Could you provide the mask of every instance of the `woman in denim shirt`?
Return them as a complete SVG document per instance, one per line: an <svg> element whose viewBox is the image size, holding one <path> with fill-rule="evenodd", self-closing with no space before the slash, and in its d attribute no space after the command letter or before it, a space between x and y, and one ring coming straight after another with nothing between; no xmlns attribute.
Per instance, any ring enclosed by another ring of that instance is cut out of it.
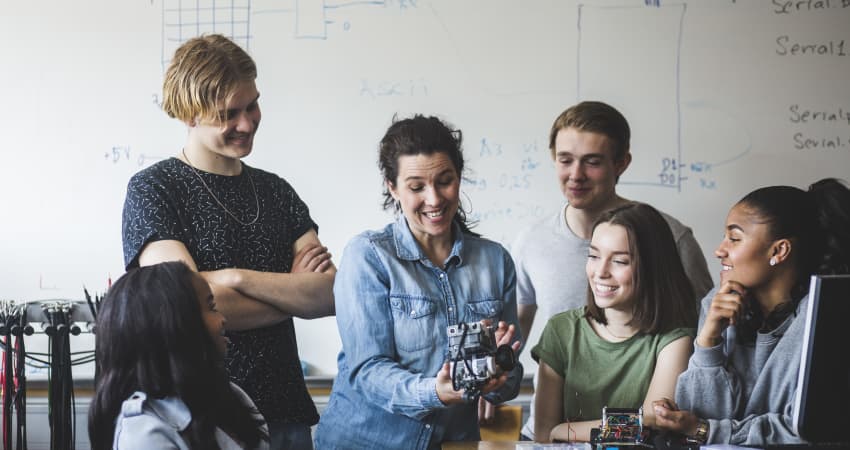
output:
<svg viewBox="0 0 850 450"><path fill-rule="evenodd" d="M479 440L477 402L465 399L463 390L454 391L449 371L447 326L486 320L499 324L496 333L497 344L511 343L515 352L519 346L516 324L515 275L513 262L504 247L469 232L459 201L459 188L463 165L460 130L452 130L437 118L418 115L392 123L380 144L379 164L386 184L384 207L400 211L397 220L379 231L367 231L355 237L346 247L334 287L337 321L343 345L338 361L338 373L327 409L320 418L315 441L316 449L417 449L438 448L443 441ZM496 403L516 397L523 370L518 363L513 370L489 381L482 391L486 400Z"/></svg>

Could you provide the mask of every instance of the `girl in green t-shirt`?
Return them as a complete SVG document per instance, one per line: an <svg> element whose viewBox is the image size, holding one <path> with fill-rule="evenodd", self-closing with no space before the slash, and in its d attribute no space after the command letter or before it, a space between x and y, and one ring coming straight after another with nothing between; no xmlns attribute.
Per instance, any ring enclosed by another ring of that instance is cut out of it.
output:
<svg viewBox="0 0 850 450"><path fill-rule="evenodd" d="M693 292L678 255L670 228L656 209L643 203L630 203L604 213L594 225L586 266L588 285L587 306L555 315L548 322L538 343L532 350L532 356L539 362L535 412L535 436L538 441L589 441L591 428L599 428L603 408L644 408L643 425L654 425L651 400L674 394L677 376L685 370L692 347L697 315L693 302Z"/></svg>

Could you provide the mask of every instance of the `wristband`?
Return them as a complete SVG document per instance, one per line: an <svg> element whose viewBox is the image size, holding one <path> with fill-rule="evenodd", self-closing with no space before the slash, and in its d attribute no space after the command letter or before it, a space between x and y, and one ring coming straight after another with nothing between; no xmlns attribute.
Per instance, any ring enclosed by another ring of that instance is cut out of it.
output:
<svg viewBox="0 0 850 450"><path fill-rule="evenodd" d="M699 419L696 431L692 436L688 436L688 440L699 444L705 444L708 439L709 429L710 429L708 420L703 419Z"/></svg>

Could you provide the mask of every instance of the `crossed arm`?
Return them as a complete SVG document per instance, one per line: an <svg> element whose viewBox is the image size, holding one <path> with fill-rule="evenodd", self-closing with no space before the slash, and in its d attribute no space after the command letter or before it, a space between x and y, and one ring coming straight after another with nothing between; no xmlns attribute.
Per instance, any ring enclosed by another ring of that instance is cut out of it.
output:
<svg viewBox="0 0 850 450"><path fill-rule="evenodd" d="M335 314L332 288L336 269L326 248L322 246L315 230L311 229L299 238L293 245L293 257L292 271L288 273L264 272L246 269L230 268L204 272L199 272L210 284L218 308L227 320L226 327L231 330L241 330L259 328L276 324L290 317L315 318ZM144 266L166 261L181 260L197 272L197 266L185 245L178 240L164 240L147 243L139 255L139 265Z"/></svg>

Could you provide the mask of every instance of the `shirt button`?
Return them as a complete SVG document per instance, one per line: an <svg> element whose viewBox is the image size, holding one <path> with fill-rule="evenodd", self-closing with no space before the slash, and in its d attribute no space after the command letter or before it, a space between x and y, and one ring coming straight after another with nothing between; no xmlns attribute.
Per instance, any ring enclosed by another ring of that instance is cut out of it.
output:
<svg viewBox="0 0 850 450"><path fill-rule="evenodd" d="M448 309L449 312L452 312L453 310L452 306L451 308L450 306Z"/></svg>
<svg viewBox="0 0 850 450"><path fill-rule="evenodd" d="M429 424L427 424L425 425L426 429L430 429L431 427L431 425Z"/></svg>
<svg viewBox="0 0 850 450"><path fill-rule="evenodd" d="M410 315L413 316L415 316L416 312L417 311L411 311Z"/></svg>
<svg viewBox="0 0 850 450"><path fill-rule="evenodd" d="M444 278L445 274L441 273L440 272L439 278L442 278L440 279Z"/></svg>

